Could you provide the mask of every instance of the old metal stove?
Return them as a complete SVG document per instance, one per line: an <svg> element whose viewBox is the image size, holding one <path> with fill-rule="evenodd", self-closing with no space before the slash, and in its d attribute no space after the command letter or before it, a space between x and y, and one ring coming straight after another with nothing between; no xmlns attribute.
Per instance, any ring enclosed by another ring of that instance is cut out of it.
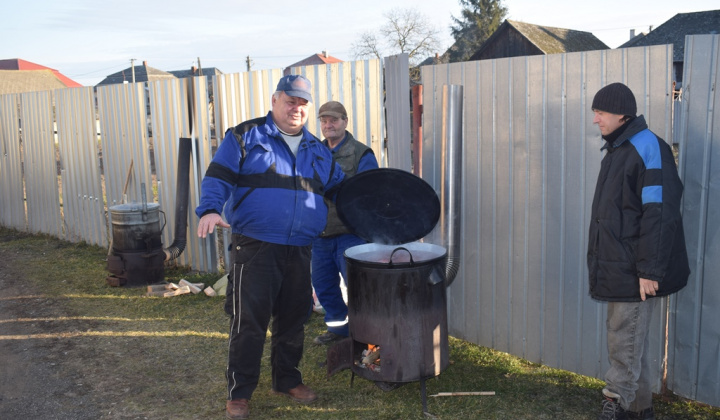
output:
<svg viewBox="0 0 720 420"><path fill-rule="evenodd" d="M449 364L449 352L446 293L447 281L447 250L441 246L415 241L423 237L435 227L440 215L440 202L433 188L420 178L408 172L395 169L379 169L358 174L349 180L338 193L337 204L339 215L350 229L371 243L352 247L346 251L349 337L328 349L328 376L349 368L353 374L375 382L381 389L389 390L408 382L421 381L423 409L426 413L425 380L439 375Z"/></svg>
<svg viewBox="0 0 720 420"><path fill-rule="evenodd" d="M388 391L406 383L420 381L423 410L427 414L426 379L438 376L449 364L449 350L446 288L452 283L459 269L460 205L462 130L462 86L449 85L442 88L440 180L439 184L441 199L432 187L417 175L397 169L378 169L358 174L346 181L337 196L338 214L349 229L370 243L346 250L349 337L329 348L327 360L328 376L349 368L352 372L351 385L356 375L375 382L381 389ZM417 241L425 237L435 228L440 219L439 237L447 247Z"/></svg>

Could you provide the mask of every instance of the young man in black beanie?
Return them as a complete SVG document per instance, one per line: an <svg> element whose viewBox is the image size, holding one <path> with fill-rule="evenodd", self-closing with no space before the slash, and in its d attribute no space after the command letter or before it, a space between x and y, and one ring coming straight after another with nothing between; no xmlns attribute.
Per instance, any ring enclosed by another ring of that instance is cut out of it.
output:
<svg viewBox="0 0 720 420"><path fill-rule="evenodd" d="M683 187L678 175L672 151L668 144L649 130L643 116L638 116L635 98L631 90L622 83L612 83L599 90L593 100L594 124L598 125L605 144L602 148L606 153L602 161L592 206L589 232L588 259L590 294L593 299L608 302L606 326L610 367L605 376L606 386L602 391L604 399L599 420L654 419L650 378L652 369L660 367L648 358L648 340L652 314L659 297L671 295L685 286L690 272L685 244L680 205Z"/></svg>

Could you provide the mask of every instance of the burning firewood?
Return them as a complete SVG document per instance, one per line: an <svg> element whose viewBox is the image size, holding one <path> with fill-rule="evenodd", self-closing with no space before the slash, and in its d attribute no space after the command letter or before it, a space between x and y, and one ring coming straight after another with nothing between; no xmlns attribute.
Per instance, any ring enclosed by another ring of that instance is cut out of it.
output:
<svg viewBox="0 0 720 420"><path fill-rule="evenodd" d="M363 357L361 361L363 365L370 365L379 361L380 357L380 346L371 346L373 347L363 351Z"/></svg>

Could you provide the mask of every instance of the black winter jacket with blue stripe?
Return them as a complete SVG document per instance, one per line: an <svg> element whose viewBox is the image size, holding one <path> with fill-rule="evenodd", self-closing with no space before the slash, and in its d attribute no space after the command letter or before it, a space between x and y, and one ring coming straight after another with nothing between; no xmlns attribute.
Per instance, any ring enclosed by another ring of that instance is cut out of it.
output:
<svg viewBox="0 0 720 420"><path fill-rule="evenodd" d="M644 278L660 282L657 296L664 296L676 292L685 286L690 272L688 262L680 209L683 187L679 178L672 151L669 145L649 130L642 114L630 122L625 130L614 142L603 147L607 152L602 161L592 206L587 257L591 297L603 301L640 301L639 278Z"/></svg>

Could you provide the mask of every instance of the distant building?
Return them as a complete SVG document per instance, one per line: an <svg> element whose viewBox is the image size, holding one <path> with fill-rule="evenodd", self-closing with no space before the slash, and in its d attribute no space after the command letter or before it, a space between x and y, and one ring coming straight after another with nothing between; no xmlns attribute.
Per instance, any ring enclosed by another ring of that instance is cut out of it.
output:
<svg viewBox="0 0 720 420"><path fill-rule="evenodd" d="M224 73L215 67L198 69L197 67L193 66L189 69L185 70L173 70L168 72L178 78L183 78L199 76L201 75L210 78L213 76L222 74Z"/></svg>
<svg viewBox="0 0 720 420"><path fill-rule="evenodd" d="M4 59L0 61L0 94L33 92L67 88L72 87L82 87L82 85L74 81L61 73L57 70L24 60L20 59Z"/></svg>
<svg viewBox="0 0 720 420"><path fill-rule="evenodd" d="M626 42L617 47L618 48L627 48L631 47L641 39L648 34L644 32L643 31L638 34L636 34L635 29L631 29L630 32L630 39Z"/></svg>
<svg viewBox="0 0 720 420"><path fill-rule="evenodd" d="M154 81L171 78L176 78L176 76L168 72L153 68L147 65L147 61L143 61L141 65L133 66L107 76L106 78L96 85L97 86L126 83Z"/></svg>
<svg viewBox="0 0 720 420"><path fill-rule="evenodd" d="M720 33L720 10L712 10L687 13L679 13L655 29L646 34L638 35L618 48L639 47L670 44L673 44L673 62L674 80L678 90L682 85L685 38L688 35L717 34Z"/></svg>
<svg viewBox="0 0 720 420"><path fill-rule="evenodd" d="M536 25L512 20L505 20L498 28L480 47L470 58L469 61L510 57L540 55L586 51L610 49L609 47L591 33L582 31Z"/></svg>
<svg viewBox="0 0 720 420"><path fill-rule="evenodd" d="M338 63L344 61L334 57L330 56L327 51L322 51L322 54L314 54L302 60L292 64L287 67L283 70L284 75L290 74L290 69L294 67L299 67L312 65L329 64Z"/></svg>
<svg viewBox="0 0 720 420"><path fill-rule="evenodd" d="M206 77L208 95L212 98L213 90L213 81L212 76L223 75L223 72L218 69L214 67L198 69L200 68L193 66L189 69L185 70L172 70L168 72L180 79L185 78L193 77L202 75Z"/></svg>

